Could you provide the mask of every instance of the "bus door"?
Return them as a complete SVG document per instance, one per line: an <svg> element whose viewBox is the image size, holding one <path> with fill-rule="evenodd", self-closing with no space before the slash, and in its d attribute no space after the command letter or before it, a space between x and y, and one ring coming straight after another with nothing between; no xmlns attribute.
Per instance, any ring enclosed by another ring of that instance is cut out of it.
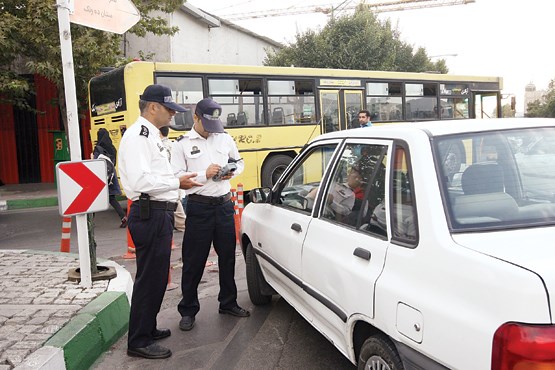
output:
<svg viewBox="0 0 555 370"><path fill-rule="evenodd" d="M473 91L472 95L474 103L474 118L496 118L501 117L502 111L499 94L498 92L479 92Z"/></svg>
<svg viewBox="0 0 555 370"><path fill-rule="evenodd" d="M363 107L363 90L355 90L333 89L335 90L322 89L319 94L320 100L320 108L322 129L322 133L348 129L354 127L358 127L358 113Z"/></svg>

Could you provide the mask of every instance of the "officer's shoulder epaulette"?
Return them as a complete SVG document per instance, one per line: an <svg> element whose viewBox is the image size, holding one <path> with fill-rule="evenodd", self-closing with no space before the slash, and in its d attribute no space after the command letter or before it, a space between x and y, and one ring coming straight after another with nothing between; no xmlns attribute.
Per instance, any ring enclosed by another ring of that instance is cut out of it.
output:
<svg viewBox="0 0 555 370"><path fill-rule="evenodd" d="M178 137L177 136L176 141L180 142L178 141L182 140L185 136L186 138L186 135L182 135Z"/></svg>
<svg viewBox="0 0 555 370"><path fill-rule="evenodd" d="M139 135L144 136L148 138L149 134L149 131L147 127L143 125L141 125L141 130L139 134Z"/></svg>

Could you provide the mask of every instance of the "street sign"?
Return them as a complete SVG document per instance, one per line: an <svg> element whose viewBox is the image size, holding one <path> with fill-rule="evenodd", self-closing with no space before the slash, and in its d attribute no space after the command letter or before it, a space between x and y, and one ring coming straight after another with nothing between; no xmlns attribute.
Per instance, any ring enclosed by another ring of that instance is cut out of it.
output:
<svg viewBox="0 0 555 370"><path fill-rule="evenodd" d="M57 175L59 212L63 216L69 216L106 210L108 206L107 167L105 160L90 160L70 162L61 162L56 167Z"/></svg>
<svg viewBox="0 0 555 370"><path fill-rule="evenodd" d="M120 34L124 33L137 23L140 19L140 13L131 0L74 0L74 12L70 16L70 22L105 31Z"/></svg>

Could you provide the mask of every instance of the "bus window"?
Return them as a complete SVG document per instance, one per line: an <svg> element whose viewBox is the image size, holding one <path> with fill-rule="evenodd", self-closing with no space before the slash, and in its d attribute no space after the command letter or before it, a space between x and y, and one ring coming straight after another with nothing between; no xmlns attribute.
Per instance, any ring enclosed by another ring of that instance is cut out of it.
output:
<svg viewBox="0 0 555 370"><path fill-rule="evenodd" d="M440 100L441 108L441 119L458 119L469 118L469 98L443 98L443 96Z"/></svg>
<svg viewBox="0 0 555 370"><path fill-rule="evenodd" d="M262 125L265 124L263 110L262 87L262 79L209 79L209 96L216 101L222 106L222 121L226 127Z"/></svg>
<svg viewBox="0 0 555 370"><path fill-rule="evenodd" d="M401 82L370 82L366 84L367 94L366 102L368 111L371 113L371 122L390 121L400 121L403 119L402 112Z"/></svg>
<svg viewBox="0 0 555 370"><path fill-rule="evenodd" d="M408 83L405 85L406 95L406 109L405 114L407 120L415 120L438 119L437 94L437 83L424 83L416 84Z"/></svg>
<svg viewBox="0 0 555 370"><path fill-rule="evenodd" d="M127 107L125 95L124 75L124 71L122 68L118 68L97 77L91 81L90 92L90 105L91 117L95 117L113 113L126 111Z"/></svg>
<svg viewBox="0 0 555 370"><path fill-rule="evenodd" d="M340 130L339 121L339 90L330 90L328 91L321 91L320 95L321 105L322 118L323 130L324 133L336 131Z"/></svg>
<svg viewBox="0 0 555 370"><path fill-rule="evenodd" d="M293 80L268 80L268 112L270 125L306 123L315 123L315 109L314 80L301 80L297 81Z"/></svg>
<svg viewBox="0 0 555 370"><path fill-rule="evenodd" d="M173 130L183 131L191 129L193 125L193 113L197 102L203 99L202 79L198 77L162 76L157 76L156 83L171 87L173 98L176 103L190 110L182 113L177 113L172 119L170 126Z"/></svg>
<svg viewBox="0 0 555 370"><path fill-rule="evenodd" d="M453 83L442 83L440 86L440 107L441 105L440 116L441 119L466 119L470 117L469 102L469 88L467 84Z"/></svg>
<svg viewBox="0 0 555 370"><path fill-rule="evenodd" d="M497 107L499 98L497 92L489 93L481 93L477 92L474 96L475 106L475 118L496 118L498 115L498 111Z"/></svg>

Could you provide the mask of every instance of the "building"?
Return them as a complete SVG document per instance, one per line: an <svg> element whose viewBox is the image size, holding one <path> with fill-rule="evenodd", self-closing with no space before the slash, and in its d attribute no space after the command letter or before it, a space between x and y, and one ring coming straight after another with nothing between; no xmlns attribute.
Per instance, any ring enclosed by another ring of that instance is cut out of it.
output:
<svg viewBox="0 0 555 370"><path fill-rule="evenodd" d="M281 44L269 38L257 34L223 19L207 13L185 2L176 12L170 14L160 13L159 16L165 18L170 26L175 26L179 27L179 32L172 37L166 36L158 36L150 34L144 37L138 37L134 35L126 35L124 43L124 54L128 57L137 57L140 53L147 56L152 53L152 60L162 62L249 65L262 65L268 50L276 50L282 47Z"/></svg>
<svg viewBox="0 0 555 370"><path fill-rule="evenodd" d="M536 90L536 86L531 81L530 83L526 85L525 89L524 102L524 113L525 115L528 111L528 105L533 102L538 101L536 100L544 101L544 96L547 92L544 90Z"/></svg>

